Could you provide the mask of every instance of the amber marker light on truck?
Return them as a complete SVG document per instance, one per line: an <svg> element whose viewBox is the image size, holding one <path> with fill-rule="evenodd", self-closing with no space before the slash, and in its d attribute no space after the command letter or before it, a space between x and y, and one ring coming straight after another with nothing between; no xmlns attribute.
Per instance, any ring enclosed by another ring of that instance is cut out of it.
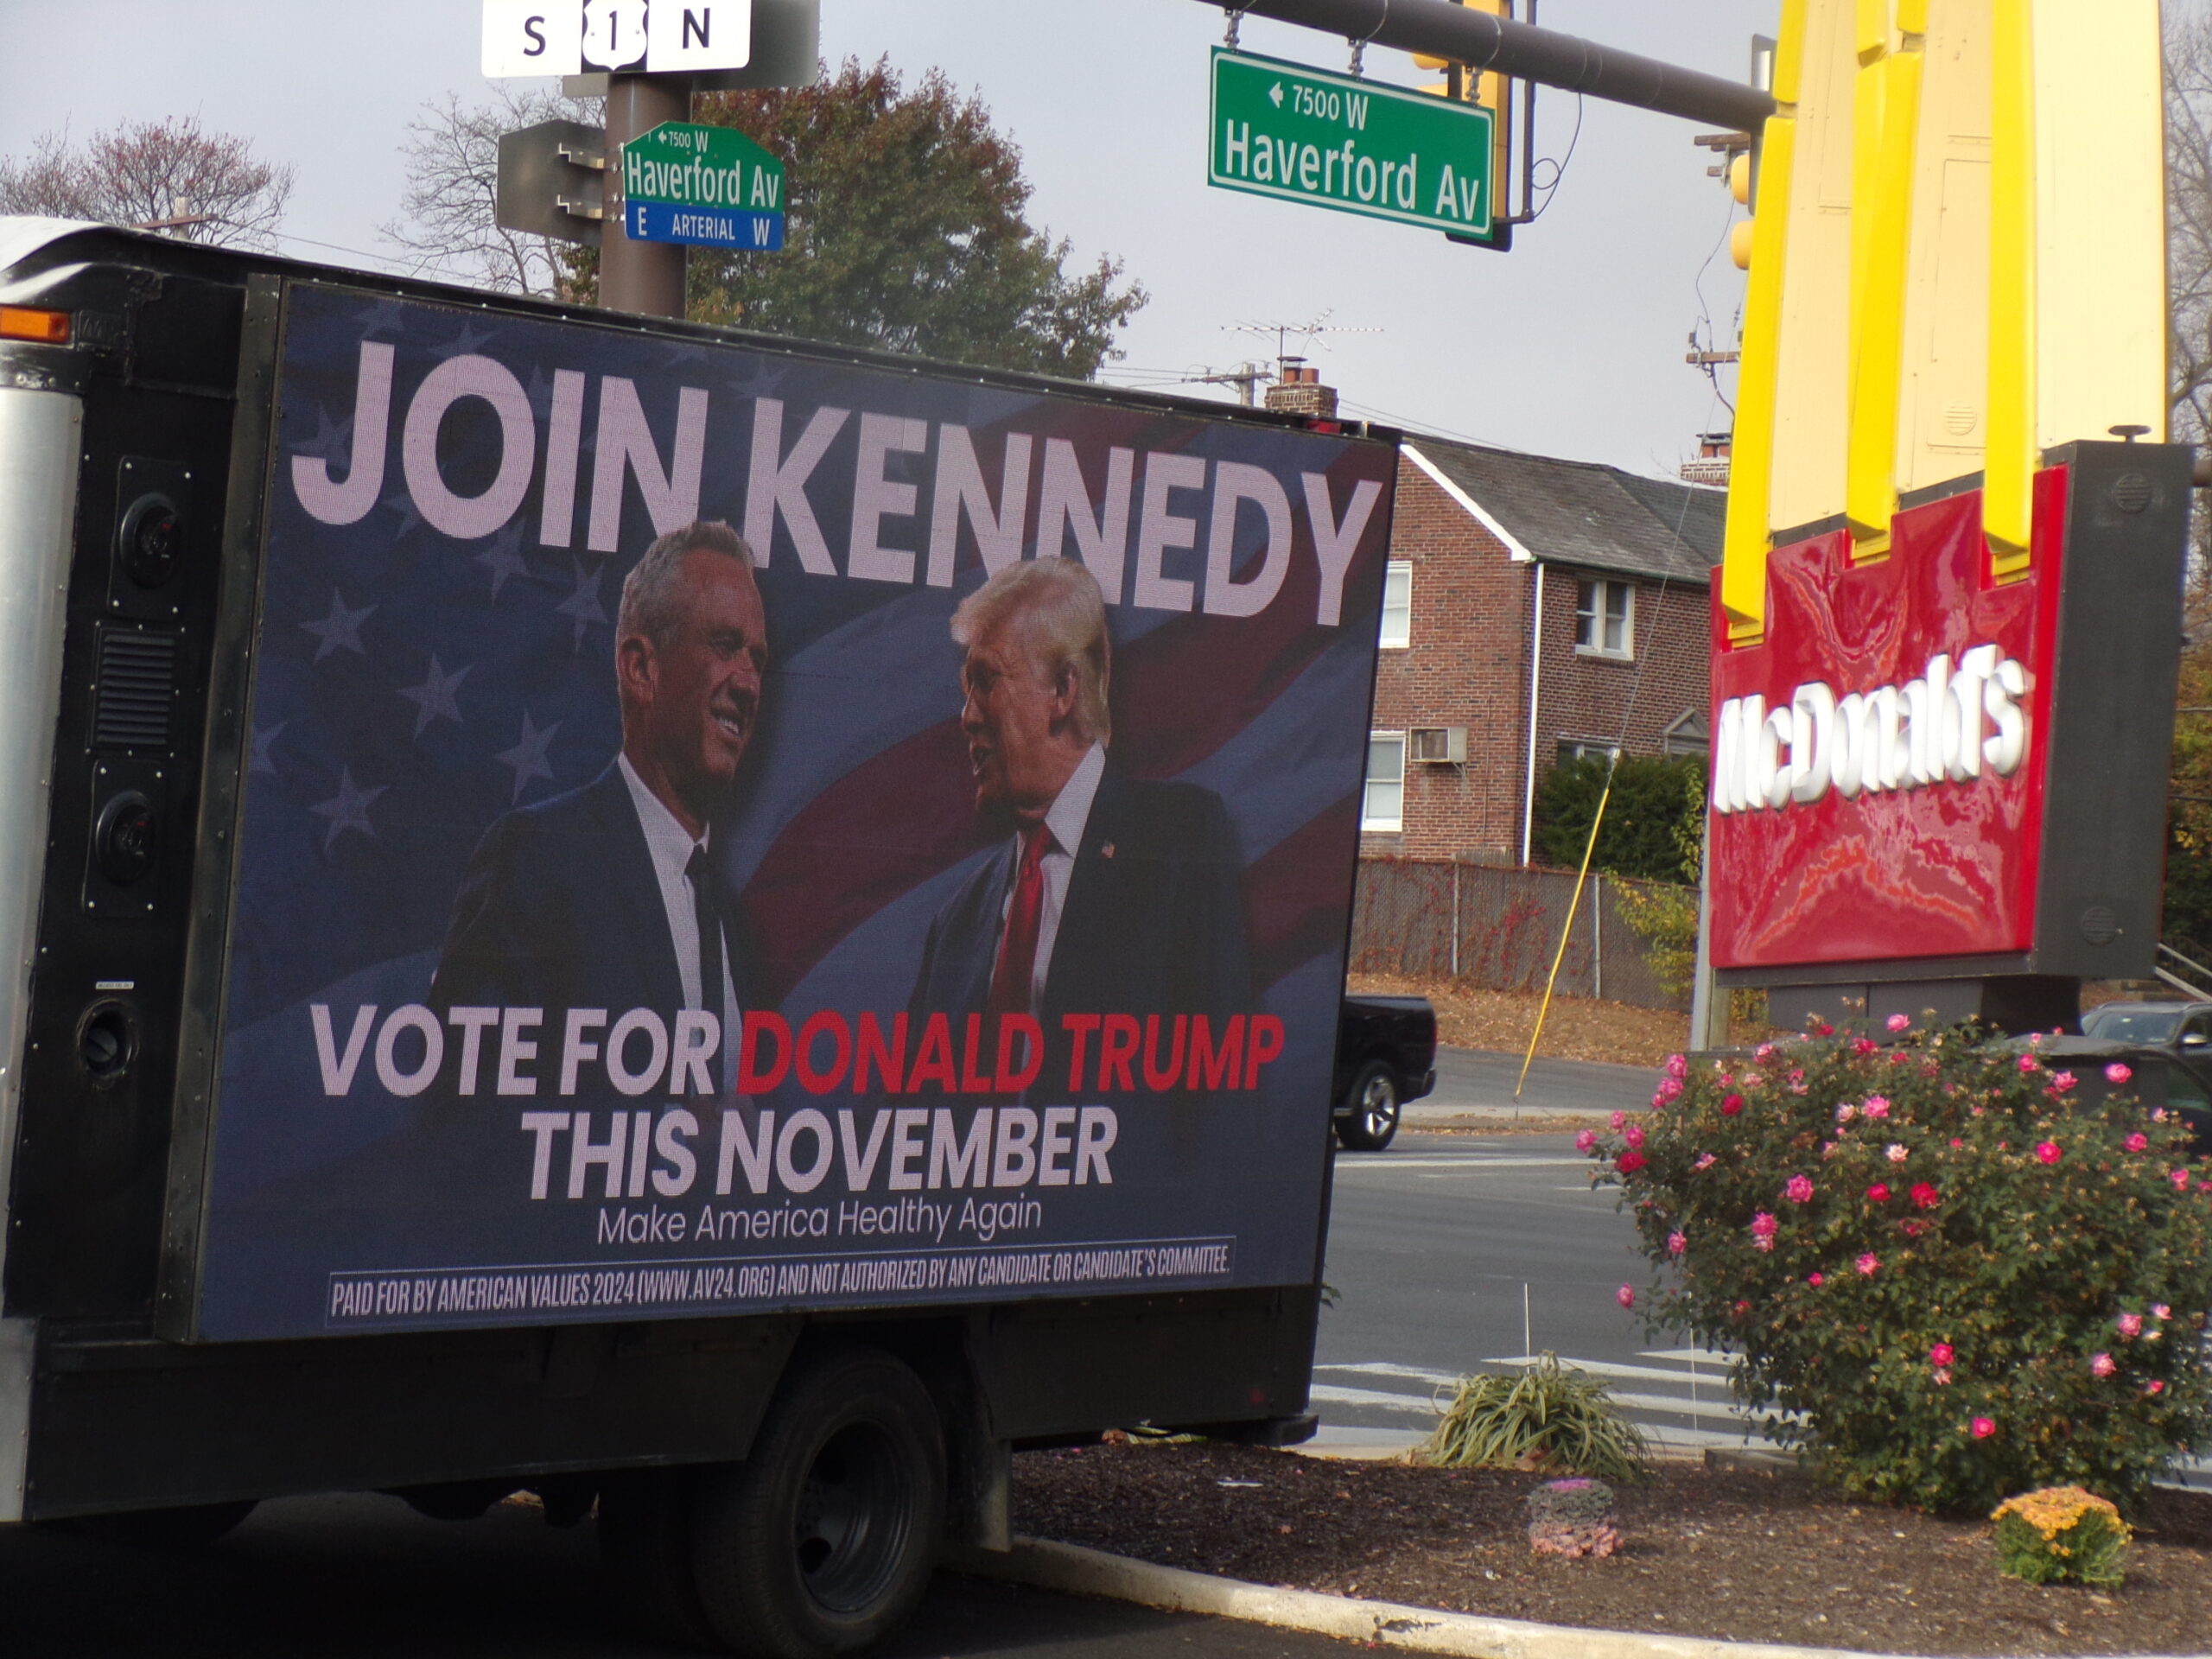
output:
<svg viewBox="0 0 2212 1659"><path fill-rule="evenodd" d="M0 306L0 339L26 340L54 345L67 344L71 335L71 316L66 312L6 306Z"/></svg>

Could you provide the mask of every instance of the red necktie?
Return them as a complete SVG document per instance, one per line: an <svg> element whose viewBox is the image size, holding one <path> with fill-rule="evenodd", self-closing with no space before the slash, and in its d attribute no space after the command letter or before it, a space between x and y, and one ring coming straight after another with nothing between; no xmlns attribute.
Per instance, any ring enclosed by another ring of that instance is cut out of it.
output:
<svg viewBox="0 0 2212 1659"><path fill-rule="evenodd" d="M1002 938L992 976L987 1011L995 1014L1029 1012L1045 893L1042 859L1051 841L1049 830L1040 822L1022 830L1022 848Z"/></svg>

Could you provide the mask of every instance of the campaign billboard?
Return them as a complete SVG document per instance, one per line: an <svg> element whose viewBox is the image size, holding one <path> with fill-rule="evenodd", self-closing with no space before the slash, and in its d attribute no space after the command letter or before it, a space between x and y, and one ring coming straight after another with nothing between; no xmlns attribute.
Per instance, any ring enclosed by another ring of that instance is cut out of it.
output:
<svg viewBox="0 0 2212 1659"><path fill-rule="evenodd" d="M224 1339L1312 1282L1318 1261L1332 1060L1395 462L1389 443L1085 390L296 282L284 300L192 1333Z"/></svg>

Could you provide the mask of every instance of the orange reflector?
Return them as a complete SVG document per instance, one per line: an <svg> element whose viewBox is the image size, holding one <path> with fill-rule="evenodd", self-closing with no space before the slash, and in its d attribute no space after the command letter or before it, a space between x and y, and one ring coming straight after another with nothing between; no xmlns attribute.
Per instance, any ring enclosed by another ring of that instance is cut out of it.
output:
<svg viewBox="0 0 2212 1659"><path fill-rule="evenodd" d="M21 340L52 344L67 344L71 333L71 316L67 312L0 306L0 339Z"/></svg>

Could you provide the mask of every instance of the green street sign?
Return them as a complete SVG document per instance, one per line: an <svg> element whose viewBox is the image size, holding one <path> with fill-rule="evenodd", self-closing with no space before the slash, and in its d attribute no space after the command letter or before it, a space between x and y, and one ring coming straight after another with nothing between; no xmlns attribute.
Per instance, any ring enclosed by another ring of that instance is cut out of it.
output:
<svg viewBox="0 0 2212 1659"><path fill-rule="evenodd" d="M625 196L685 207L782 213L785 209L783 162L742 134L727 127L671 121L655 127L622 147L623 186Z"/></svg>
<svg viewBox="0 0 2212 1659"><path fill-rule="evenodd" d="M1212 55L1210 185L1471 237L1487 237L1492 232L1493 116L1490 110L1387 85L1215 48Z"/></svg>
<svg viewBox="0 0 2212 1659"><path fill-rule="evenodd" d="M785 169L782 161L743 135L727 127L670 121L622 145L623 228L631 238L774 252L783 248L785 237Z"/></svg>

